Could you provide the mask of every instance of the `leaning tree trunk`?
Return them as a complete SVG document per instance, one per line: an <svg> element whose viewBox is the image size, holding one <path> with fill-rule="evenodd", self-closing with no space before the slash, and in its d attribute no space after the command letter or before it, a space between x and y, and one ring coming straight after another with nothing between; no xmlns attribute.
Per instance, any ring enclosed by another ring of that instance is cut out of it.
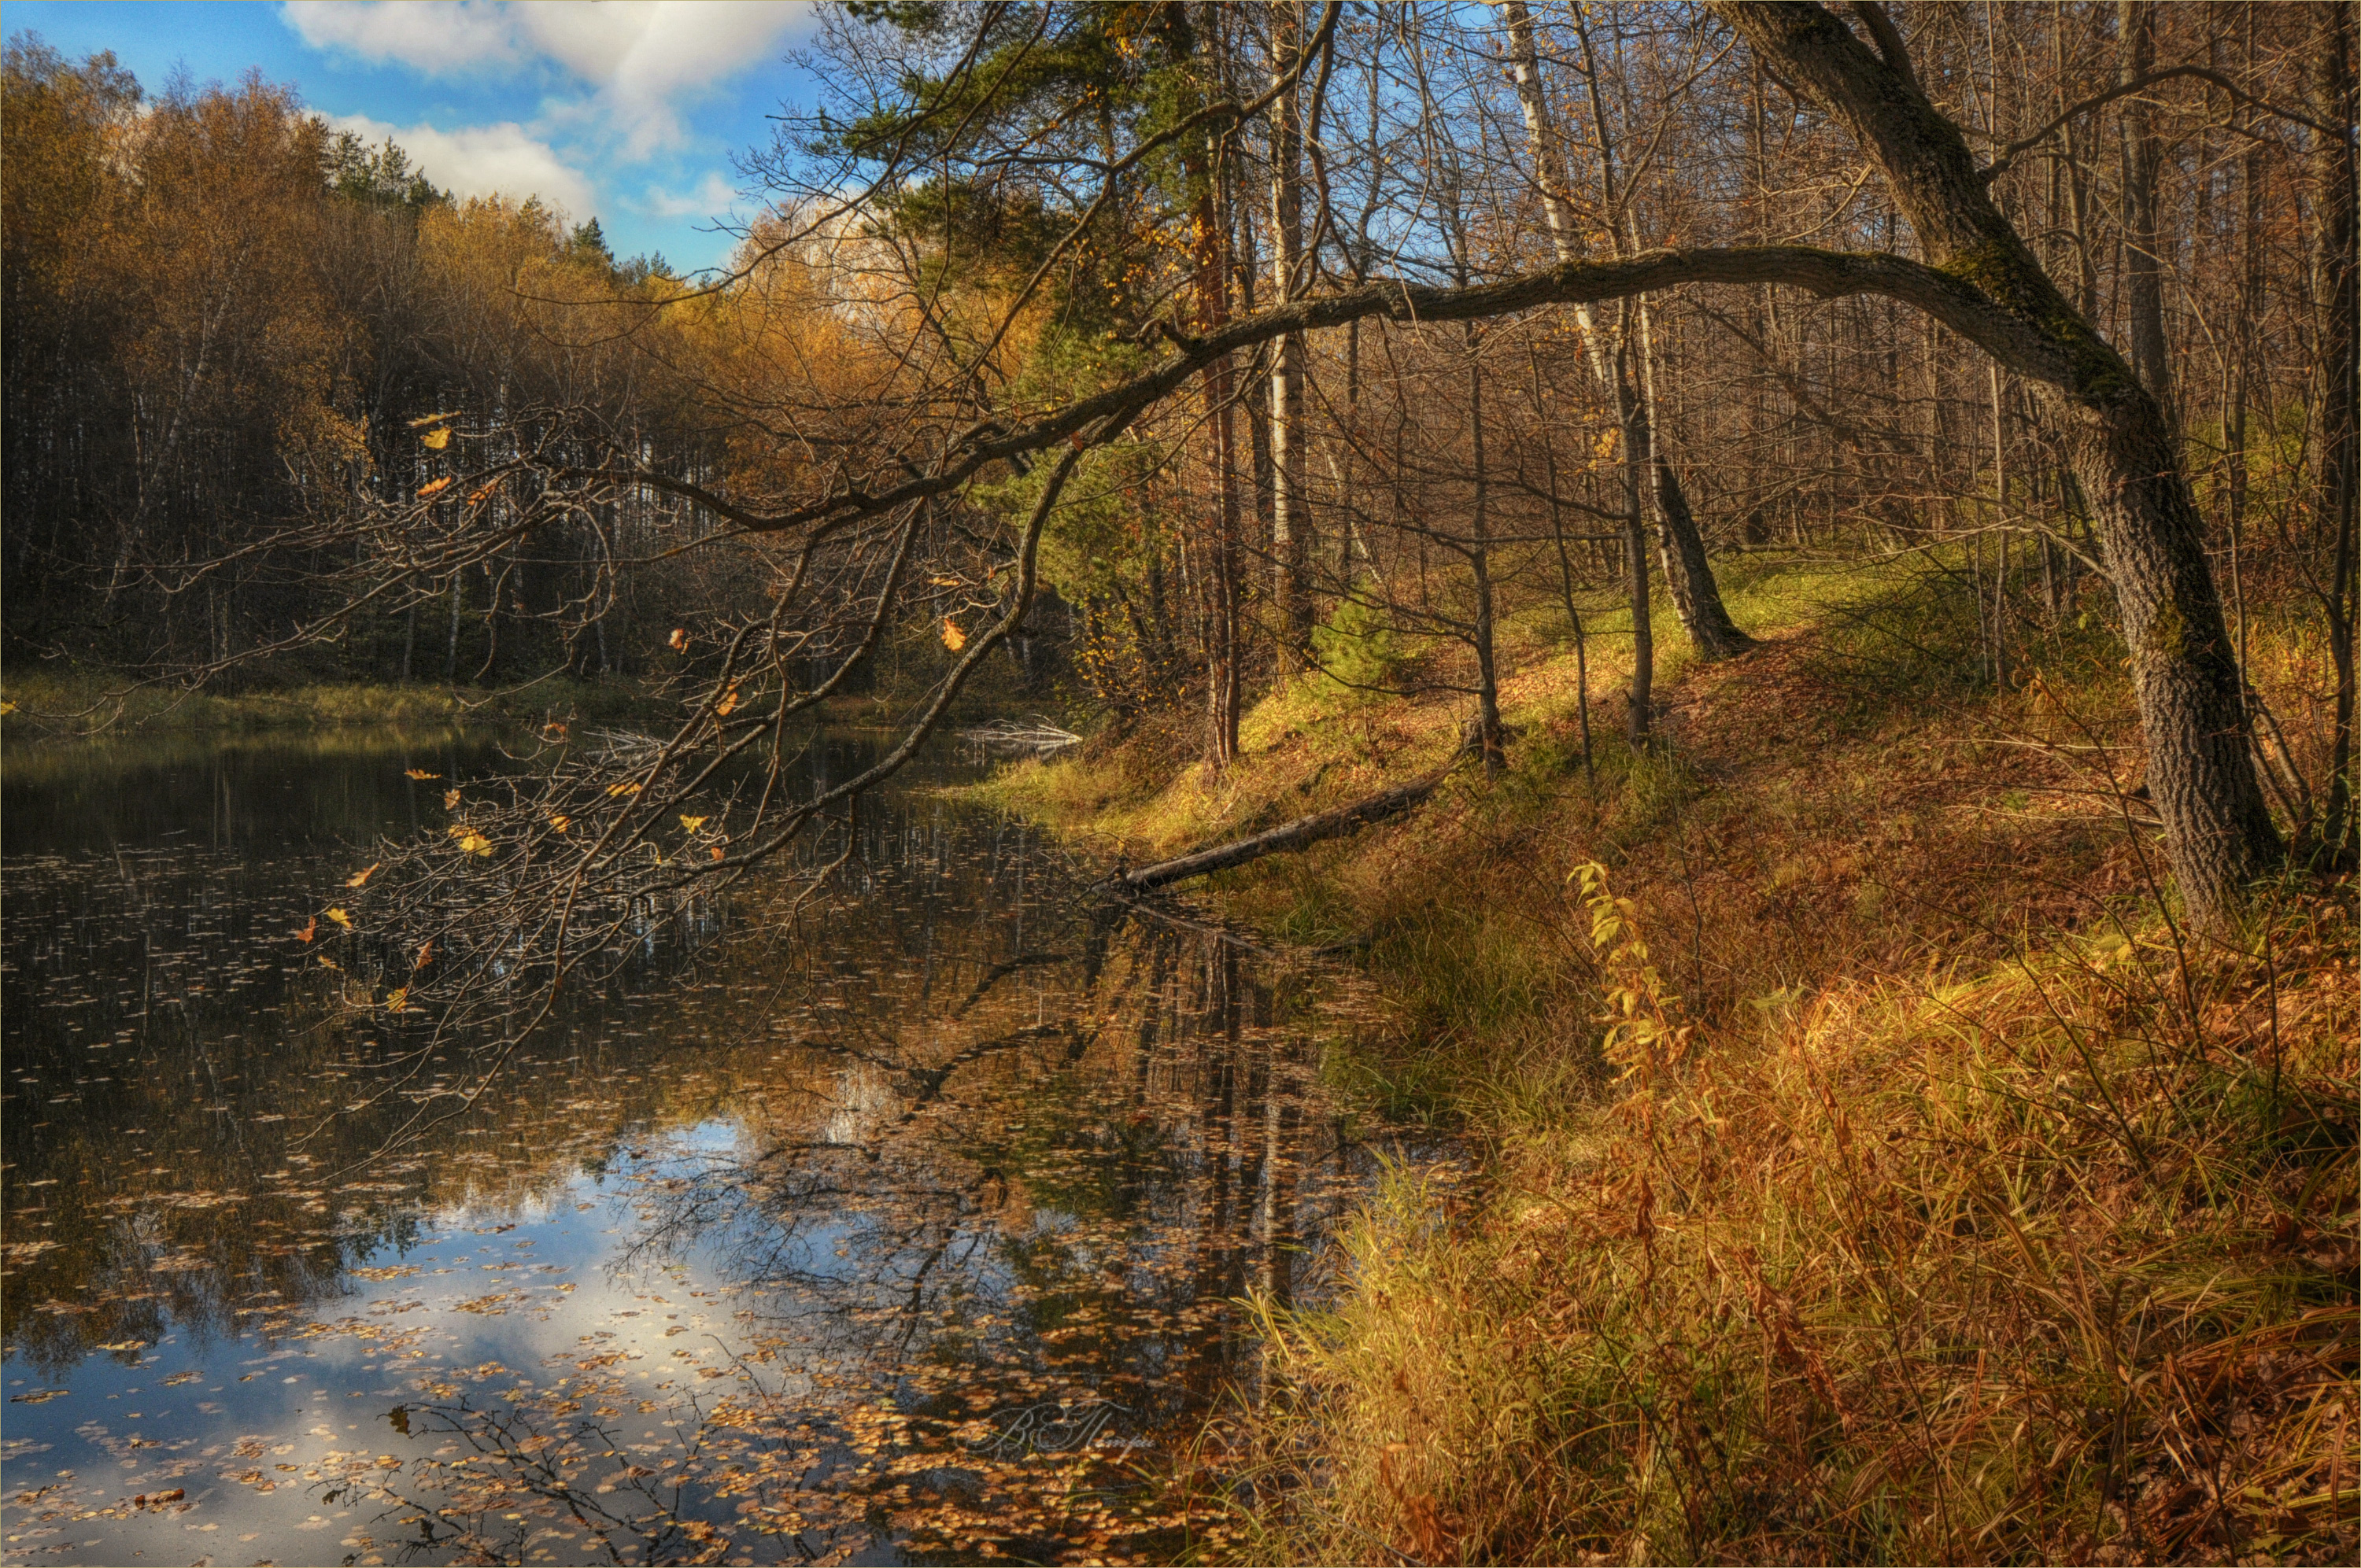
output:
<svg viewBox="0 0 2361 1568"><path fill-rule="evenodd" d="M1820 5L1723 0L1718 8L1750 47L1845 126L1859 147L1878 159L1932 267L1977 288L2069 369L2062 381L2039 382L2042 404L2091 502L2129 643L2134 686L2147 740L2150 790L2168 833L2168 854L2187 906L2201 924L2217 927L2234 917L2246 886L2284 855L2255 770L2241 677L2204 547L2201 521L2163 407L2121 356L2059 291L1992 199L1959 131L1930 102L1914 77L1897 30L1876 4L1854 7L1879 41L1875 54Z"/></svg>
<svg viewBox="0 0 2361 1568"><path fill-rule="evenodd" d="M1592 371L1620 412L1620 437L1627 454L1627 471L1637 474L1646 466L1664 543L1667 581L1675 609L1703 660L1713 661L1741 654L1756 645L1730 619L1721 598L1701 533L1675 468L1661 453L1649 403L1634 395L1620 358L1608 351L1590 307L1579 304L1574 310ZM1501 11L1510 34L1510 73L1519 97L1544 216L1558 261L1578 261L1583 249L1563 184L1563 170L1539 71L1532 23L1524 0L1505 0Z"/></svg>

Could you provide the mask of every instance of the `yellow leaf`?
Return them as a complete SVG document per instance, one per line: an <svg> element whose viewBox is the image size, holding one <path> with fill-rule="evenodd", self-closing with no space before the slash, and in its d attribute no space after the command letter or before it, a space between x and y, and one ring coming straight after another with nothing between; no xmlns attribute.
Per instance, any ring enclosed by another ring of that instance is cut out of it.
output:
<svg viewBox="0 0 2361 1568"><path fill-rule="evenodd" d="M408 422L408 428L416 429L428 425L443 423L456 417L462 411L449 411L419 417Z"/></svg>
<svg viewBox="0 0 2361 1568"><path fill-rule="evenodd" d="M447 476L432 482L422 488L416 494L422 499L434 495L449 486L453 482L451 477Z"/></svg>
<svg viewBox="0 0 2361 1568"><path fill-rule="evenodd" d="M349 888L361 888L382 862L378 862L361 871L347 880L345 885Z"/></svg>
<svg viewBox="0 0 2361 1568"><path fill-rule="evenodd" d="M717 717L725 717L739 705L739 687L733 684L717 706L716 710Z"/></svg>
<svg viewBox="0 0 2361 1568"><path fill-rule="evenodd" d="M685 628L675 628L668 640L668 645L676 651L685 651L687 644L688 635Z"/></svg>
<svg viewBox="0 0 2361 1568"><path fill-rule="evenodd" d="M570 817L563 814L554 814L548 819L550 827L560 834L566 833L570 826Z"/></svg>
<svg viewBox="0 0 2361 1568"><path fill-rule="evenodd" d="M339 970L341 966L325 955L318 956L317 961L320 966L333 970Z"/></svg>
<svg viewBox="0 0 2361 1568"><path fill-rule="evenodd" d="M443 776L438 773L420 769L412 768L405 770L405 775L412 780L423 781L437 779Z"/></svg>
<svg viewBox="0 0 2361 1568"><path fill-rule="evenodd" d="M331 907L324 912L324 916L343 928L351 929L353 923L347 911L340 907Z"/></svg>
<svg viewBox="0 0 2361 1568"><path fill-rule="evenodd" d="M679 819L684 828L692 834L698 831L708 818L705 816L691 816L683 814Z"/></svg>
<svg viewBox="0 0 2361 1568"><path fill-rule="evenodd" d="M408 990L406 986L395 990L387 996L385 1006L389 1012L401 1012L406 1003Z"/></svg>
<svg viewBox="0 0 2361 1568"><path fill-rule="evenodd" d="M17 705L12 701L0 701L0 716L12 713L17 710Z"/></svg>
<svg viewBox="0 0 2361 1568"><path fill-rule="evenodd" d="M433 450L442 450L448 446L452 434L451 430L447 427L442 427L425 433L421 436L422 444L426 447Z"/></svg>
<svg viewBox="0 0 2361 1568"><path fill-rule="evenodd" d="M470 830L463 834L458 839L458 847L463 852L488 857L493 852L493 846L489 840L478 833Z"/></svg>
<svg viewBox="0 0 2361 1568"><path fill-rule="evenodd" d="M445 793L444 803L446 809L456 809L461 800L461 790L455 786Z"/></svg>
<svg viewBox="0 0 2361 1568"><path fill-rule="evenodd" d="M943 620L941 636L945 646L955 653L963 648L968 639L967 635L952 619L947 616Z"/></svg>
<svg viewBox="0 0 2361 1568"><path fill-rule="evenodd" d="M499 488L502 481L499 477L488 482L468 494L467 498L467 504L471 506L479 505Z"/></svg>
<svg viewBox="0 0 2361 1568"><path fill-rule="evenodd" d="M610 797L630 795L639 794L642 786L638 782L629 782L609 786L606 793Z"/></svg>

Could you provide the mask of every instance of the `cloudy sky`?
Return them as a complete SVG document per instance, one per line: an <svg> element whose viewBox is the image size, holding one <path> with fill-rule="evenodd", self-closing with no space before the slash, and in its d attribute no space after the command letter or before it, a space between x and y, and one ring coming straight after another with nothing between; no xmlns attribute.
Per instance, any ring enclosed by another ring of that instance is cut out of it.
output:
<svg viewBox="0 0 2361 1568"><path fill-rule="evenodd" d="M810 105L807 79L784 58L811 29L806 0L332 0L84 4L65 0L12 0L0 9L0 26L11 36L29 30L72 58L109 49L153 92L179 68L197 81L234 82L251 69L295 88L316 112L374 140L392 134L437 185L460 193L539 193L579 219L595 214L619 256L659 250L678 268L718 263L730 244L713 225L747 204L737 191L731 156L770 138L773 114Z"/></svg>

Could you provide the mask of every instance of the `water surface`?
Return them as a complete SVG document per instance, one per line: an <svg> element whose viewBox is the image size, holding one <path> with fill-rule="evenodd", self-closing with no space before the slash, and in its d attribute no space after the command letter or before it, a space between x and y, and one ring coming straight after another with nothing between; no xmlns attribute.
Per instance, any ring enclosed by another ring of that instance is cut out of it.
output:
<svg viewBox="0 0 2361 1568"><path fill-rule="evenodd" d="M792 923L759 885L646 923L560 1009L476 1109L391 1157L358 1164L466 1059L423 1016L389 1014L333 960L341 934L297 941L382 838L441 830L440 780L524 765L457 731L219 746L187 740L11 751L0 785L0 1019L5 1029L5 1528L7 1560L49 1563L699 1563L1170 1560L1224 1530L1219 1491L1171 1486L1172 1460L1220 1398L1252 1396L1260 1367L1245 1298L1299 1302L1330 1278L1324 1234L1398 1141L1326 1089L1323 1064L1359 1015L1341 979L1283 965L1213 934L1094 909L1030 828L965 807L940 791L981 764L947 760L864 812L845 869ZM815 747L816 773L857 765L859 740Z"/></svg>

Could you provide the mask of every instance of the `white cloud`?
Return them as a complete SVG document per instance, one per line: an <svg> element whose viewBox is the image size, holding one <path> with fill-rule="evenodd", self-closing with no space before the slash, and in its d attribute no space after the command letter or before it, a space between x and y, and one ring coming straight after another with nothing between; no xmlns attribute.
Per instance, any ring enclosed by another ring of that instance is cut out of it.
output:
<svg viewBox="0 0 2361 1568"><path fill-rule="evenodd" d="M589 181L581 172L566 163L551 146L511 121L445 131L428 126L397 126L362 115L328 116L333 128L351 131L374 146L390 136L412 156L412 165L436 185L463 197L501 194L519 199L534 194L577 216L591 212L595 204Z"/></svg>
<svg viewBox="0 0 2361 1568"><path fill-rule="evenodd" d="M336 0L290 0L281 9L286 21L314 49L342 50L372 61L395 61L433 75L516 62L518 56L513 23L505 7L489 0L375 0L368 4L348 4Z"/></svg>
<svg viewBox="0 0 2361 1568"><path fill-rule="evenodd" d="M368 60L397 62L434 77L542 62L591 89L588 99L552 104L556 117L620 133L631 159L684 139L677 105L749 69L771 62L812 11L807 0L577 0L562 4L500 4L493 0L289 0L282 9L289 25L313 47L345 51Z"/></svg>
<svg viewBox="0 0 2361 1568"><path fill-rule="evenodd" d="M708 171L694 191L676 194L652 183L636 207L651 216L671 219L692 217L703 219L719 218L728 214L737 199L737 190L718 172Z"/></svg>

